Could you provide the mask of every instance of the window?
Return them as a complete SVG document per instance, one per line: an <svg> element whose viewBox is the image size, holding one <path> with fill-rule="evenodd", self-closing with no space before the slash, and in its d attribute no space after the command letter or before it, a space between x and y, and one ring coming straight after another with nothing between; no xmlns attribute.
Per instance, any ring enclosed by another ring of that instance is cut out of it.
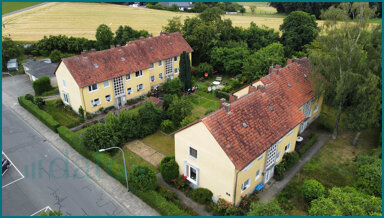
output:
<svg viewBox="0 0 384 218"><path fill-rule="evenodd" d="M276 162L280 161L281 156L281 152L278 152L276 156L276 161L275 159Z"/></svg>
<svg viewBox="0 0 384 218"><path fill-rule="evenodd" d="M150 69L153 69L154 67L154 63L150 63Z"/></svg>
<svg viewBox="0 0 384 218"><path fill-rule="evenodd" d="M66 83L65 80L62 80L63 87L66 87Z"/></svg>
<svg viewBox="0 0 384 218"><path fill-rule="evenodd" d="M162 66L162 61L160 61L162 60L158 61L158 65L159 67Z"/></svg>
<svg viewBox="0 0 384 218"><path fill-rule="evenodd" d="M105 98L106 98L106 102L110 102L111 100L111 95L106 95Z"/></svg>
<svg viewBox="0 0 384 218"><path fill-rule="evenodd" d="M319 108L319 104L318 103L315 107L314 112L312 113L316 113L317 112Z"/></svg>
<svg viewBox="0 0 384 218"><path fill-rule="evenodd" d="M140 71L138 71L134 74L136 74L136 77L141 77L143 74L141 69Z"/></svg>
<svg viewBox="0 0 384 218"><path fill-rule="evenodd" d="M255 181L259 179L261 175L261 169L259 169L256 173Z"/></svg>
<svg viewBox="0 0 384 218"><path fill-rule="evenodd" d="M175 63L177 60L178 62L178 57L176 55L174 58Z"/></svg>
<svg viewBox="0 0 384 218"><path fill-rule="evenodd" d="M69 104L69 97L68 93L64 93L63 91L63 100L65 104Z"/></svg>
<svg viewBox="0 0 384 218"><path fill-rule="evenodd" d="M189 147L189 155L194 158L197 159L197 150L191 147Z"/></svg>
<svg viewBox="0 0 384 218"><path fill-rule="evenodd" d="M98 98L96 99L91 100L91 103L92 107L95 107L101 104L100 99Z"/></svg>
<svg viewBox="0 0 384 218"><path fill-rule="evenodd" d="M287 135L291 135L293 133L293 129L290 131L289 131Z"/></svg>
<svg viewBox="0 0 384 218"><path fill-rule="evenodd" d="M248 187L249 189L250 183L250 179L247 179L241 186L241 192L244 192Z"/></svg>
<svg viewBox="0 0 384 218"><path fill-rule="evenodd" d="M127 88L127 94L132 94L133 90L132 92L132 88Z"/></svg>
<svg viewBox="0 0 384 218"><path fill-rule="evenodd" d="M178 68L175 68L174 71L175 74L179 73L178 72Z"/></svg>
<svg viewBox="0 0 384 218"><path fill-rule="evenodd" d="M155 80L155 76L151 76L150 79L151 82L154 82Z"/></svg>
<svg viewBox="0 0 384 218"><path fill-rule="evenodd" d="M261 154L261 155L257 157L257 160L260 160L263 156L264 153Z"/></svg>
<svg viewBox="0 0 384 218"><path fill-rule="evenodd" d="M137 84L137 91L145 90L144 89L144 85L143 84L139 84L138 86Z"/></svg>
<svg viewBox="0 0 384 218"><path fill-rule="evenodd" d="M130 74L127 74L126 76L126 80L130 80L131 78Z"/></svg>
<svg viewBox="0 0 384 218"><path fill-rule="evenodd" d="M90 92L92 92L97 90L98 89L98 85L97 84L93 84L89 86L88 85L89 91Z"/></svg>
<svg viewBox="0 0 384 218"><path fill-rule="evenodd" d="M197 184L198 179L199 177L199 173L198 169L188 164L186 164L185 167L185 175L186 175L188 180L193 183L196 184Z"/></svg>
<svg viewBox="0 0 384 218"><path fill-rule="evenodd" d="M159 75L159 79L162 79L163 77L163 73L160 73Z"/></svg>
<svg viewBox="0 0 384 218"><path fill-rule="evenodd" d="M104 88L110 87L109 86L109 80L105 81L104 82Z"/></svg>
<svg viewBox="0 0 384 218"><path fill-rule="evenodd" d="M286 146L285 147L285 153L289 152L290 151L291 143L290 143Z"/></svg>

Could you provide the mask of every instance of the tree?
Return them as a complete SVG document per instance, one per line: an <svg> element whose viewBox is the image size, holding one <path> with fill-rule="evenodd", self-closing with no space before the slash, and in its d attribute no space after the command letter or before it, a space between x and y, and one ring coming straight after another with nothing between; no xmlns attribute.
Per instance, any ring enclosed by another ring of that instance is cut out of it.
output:
<svg viewBox="0 0 384 218"><path fill-rule="evenodd" d="M172 95L174 94L180 96L181 96L181 92L183 88L183 84L178 77L174 79L170 79L166 81L162 87L165 93L168 94Z"/></svg>
<svg viewBox="0 0 384 218"><path fill-rule="evenodd" d="M181 122L183 119L191 114L193 108L192 103L188 100L186 96L184 96L180 98L175 98L171 104L169 106L166 112L168 118L173 121L174 125L178 127L179 127Z"/></svg>
<svg viewBox="0 0 384 218"><path fill-rule="evenodd" d="M114 134L111 130L110 128L106 128L104 124L100 123L97 123L87 128L82 139L84 143L84 144L89 150L96 151L103 148L107 148L111 147L116 146L119 144L119 140Z"/></svg>
<svg viewBox="0 0 384 218"><path fill-rule="evenodd" d="M339 3L319 2L272 2L271 1L270 6L276 8L278 13L284 13L288 14L294 11L303 11L316 16L316 18L320 18L321 12L323 10L327 10L330 6L335 5L335 6L339 4Z"/></svg>
<svg viewBox="0 0 384 218"><path fill-rule="evenodd" d="M114 113L110 112L109 112L105 118L105 128L108 128L108 131L113 133L115 137L119 140L119 143L114 146L119 146L119 147L125 143L123 142L126 142L123 136L122 128L121 122L120 122L118 117L116 117Z"/></svg>
<svg viewBox="0 0 384 218"><path fill-rule="evenodd" d="M176 16L168 20L168 24L167 25L162 27L162 31L170 33L177 32L182 32L182 29L181 16Z"/></svg>
<svg viewBox="0 0 384 218"><path fill-rule="evenodd" d="M204 22L206 23L210 23L219 22L217 21L221 20L221 15L225 14L224 13L224 12L221 8L217 7L211 7L213 8L208 8L203 11L203 12L199 14L199 18Z"/></svg>
<svg viewBox="0 0 384 218"><path fill-rule="evenodd" d="M148 31L144 30L138 30L140 31L135 30L129 26L119 26L115 33L114 44L124 45L129 41L137 40L138 39L142 36L142 37L146 37L149 35L150 35Z"/></svg>
<svg viewBox="0 0 384 218"><path fill-rule="evenodd" d="M96 39L100 50L108 49L113 43L113 33L108 25L102 24L97 28L96 33Z"/></svg>
<svg viewBox="0 0 384 218"><path fill-rule="evenodd" d="M274 200L268 203L264 203L260 201L259 201L256 203L252 202L249 212L248 211L247 216L281 216L285 215L284 211L283 211L278 203Z"/></svg>
<svg viewBox="0 0 384 218"><path fill-rule="evenodd" d="M253 15L256 9L256 6L252 5L251 7L250 5L250 9L252 13L252 15Z"/></svg>
<svg viewBox="0 0 384 218"><path fill-rule="evenodd" d="M142 138L150 134L151 134L157 130L161 122L162 114L161 109L157 107L154 103L147 101L144 106L144 107L140 109L138 113L139 113L138 126L139 126L138 137Z"/></svg>
<svg viewBox="0 0 384 218"><path fill-rule="evenodd" d="M52 88L50 81L50 78L47 76L43 76L38 79L32 82L32 86L34 90L36 95L40 95L45 92L48 91L50 91Z"/></svg>
<svg viewBox="0 0 384 218"><path fill-rule="evenodd" d="M381 102L373 95L382 93L377 88L379 79L367 65L367 52L363 49L367 42L367 35L373 34L369 29L368 19L374 15L374 10L370 9L368 3L342 3L337 7L332 7L322 14L322 18L327 19L323 29L324 33L317 38L309 50L309 57L313 70L314 85L316 90L316 97L323 95L326 103L336 108L336 121L333 133L331 138L336 139L342 112L347 112L346 126L350 128L358 131L374 124L378 116L379 108L381 108ZM349 12L353 13L353 19L349 19Z"/></svg>
<svg viewBox="0 0 384 218"><path fill-rule="evenodd" d="M243 7L241 8L240 9L240 13L243 15L245 12L246 11L244 7Z"/></svg>
<svg viewBox="0 0 384 218"><path fill-rule="evenodd" d="M347 186L342 188L336 187L332 188L329 192L329 197L321 197L312 201L311 206L309 210L309 215L314 216L381 216L382 212L382 202L381 198L376 197L367 195L352 188Z"/></svg>
<svg viewBox="0 0 384 218"><path fill-rule="evenodd" d="M194 12L198 12L198 13L202 12L208 8L208 6L203 2L196 2L194 5L193 10Z"/></svg>
<svg viewBox="0 0 384 218"><path fill-rule="evenodd" d="M180 56L180 65L179 63L180 71L179 78L180 80L183 84L183 90L187 90L192 88L192 80L191 69L191 65L189 55L187 52L183 51L183 52Z"/></svg>
<svg viewBox="0 0 384 218"><path fill-rule="evenodd" d="M378 196L376 197L381 197L382 195L382 170L381 159L369 156L359 156L357 160L358 165L357 172L357 178L358 178L356 183L357 187L365 193L371 195Z"/></svg>
<svg viewBox="0 0 384 218"><path fill-rule="evenodd" d="M57 63L60 62L63 55L62 54L59 50L56 49L52 51L49 57L50 57L50 58L53 63Z"/></svg>
<svg viewBox="0 0 384 218"><path fill-rule="evenodd" d="M235 43L237 44L233 47L217 47L213 48L209 54L210 59L213 66L215 70L217 70L222 73L233 76L240 73L243 66L244 61L242 61L248 57L249 57L249 50L246 45L245 43Z"/></svg>
<svg viewBox="0 0 384 218"><path fill-rule="evenodd" d="M291 13L284 19L283 24L279 27L282 32L281 40L282 44L286 47L289 55L293 54L295 52L303 50L303 46L308 44L312 42L317 36L319 31L316 20L316 17L305 12L300 11L296 11Z"/></svg>
<svg viewBox="0 0 384 218"><path fill-rule="evenodd" d="M23 50L21 46L20 46L10 38L6 37L3 37L2 46L2 66L3 70L7 70L6 65L7 67L7 63L10 59L17 58L22 54Z"/></svg>
<svg viewBox="0 0 384 218"><path fill-rule="evenodd" d="M139 130L138 125L138 120L139 118L137 114L132 112L128 110L122 110L118 115L120 125L122 134L123 138L124 136L124 141L129 141L134 139L137 138Z"/></svg>
<svg viewBox="0 0 384 218"><path fill-rule="evenodd" d="M203 62L205 63L200 63L195 69L195 76L201 77L199 76L204 76L205 72L206 73L210 76L212 75L213 71L213 67L208 63L207 63Z"/></svg>
<svg viewBox="0 0 384 218"><path fill-rule="evenodd" d="M278 41L279 39L279 33L277 32L273 29L266 27L259 27L253 22L251 22L250 26L248 29L242 30L238 33L235 35L244 35L238 40L243 40L247 42L248 48L252 50L258 50Z"/></svg>
<svg viewBox="0 0 384 218"><path fill-rule="evenodd" d="M308 180L305 180L302 186L302 190L304 197L307 202L310 202L315 199L325 196L326 192L325 188L324 187L321 183L316 180L312 179Z"/></svg>
<svg viewBox="0 0 384 218"><path fill-rule="evenodd" d="M147 166L135 166L132 172L129 173L129 180L130 186L133 190L138 191L145 191L154 190L157 186L157 178L155 172Z"/></svg>

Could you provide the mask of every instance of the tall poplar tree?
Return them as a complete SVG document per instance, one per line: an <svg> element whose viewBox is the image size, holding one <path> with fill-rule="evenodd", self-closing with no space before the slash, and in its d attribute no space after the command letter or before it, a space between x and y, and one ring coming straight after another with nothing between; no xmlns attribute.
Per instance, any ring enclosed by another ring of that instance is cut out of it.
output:
<svg viewBox="0 0 384 218"><path fill-rule="evenodd" d="M183 90L187 90L191 88L192 88L192 80L191 69L191 65L188 53L184 51L181 55L180 58L180 73L179 77L181 81L183 84Z"/></svg>

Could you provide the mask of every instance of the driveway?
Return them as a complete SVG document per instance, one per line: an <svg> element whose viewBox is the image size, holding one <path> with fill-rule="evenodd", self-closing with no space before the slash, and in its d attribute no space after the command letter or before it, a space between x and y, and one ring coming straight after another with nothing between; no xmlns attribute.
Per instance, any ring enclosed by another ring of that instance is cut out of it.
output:
<svg viewBox="0 0 384 218"><path fill-rule="evenodd" d="M20 74L22 75L9 76L5 77L2 78L2 91L4 96L5 92L7 94L11 97L14 98L18 98L16 97L21 96L29 93L30 94L34 95L34 91L32 87L32 82L30 81L28 76L24 74Z"/></svg>

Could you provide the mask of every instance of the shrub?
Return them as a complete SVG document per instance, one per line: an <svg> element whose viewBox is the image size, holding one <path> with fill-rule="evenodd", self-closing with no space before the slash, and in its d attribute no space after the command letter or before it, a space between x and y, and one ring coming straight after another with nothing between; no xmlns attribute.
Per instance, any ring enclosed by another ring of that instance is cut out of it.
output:
<svg viewBox="0 0 384 218"><path fill-rule="evenodd" d="M292 168L298 161L299 160L299 156L297 152L292 152L285 154L283 158L284 163L285 161L286 170L288 170Z"/></svg>
<svg viewBox="0 0 384 218"><path fill-rule="evenodd" d="M250 204L252 201L248 196L246 193L245 196L241 196L241 201L239 206L242 210L247 211L249 210Z"/></svg>
<svg viewBox="0 0 384 218"><path fill-rule="evenodd" d="M268 203L264 203L260 201L256 203L252 203L250 209L250 210L247 215L248 216L281 216L285 215L284 211L281 208L278 203L274 200Z"/></svg>
<svg viewBox="0 0 384 218"><path fill-rule="evenodd" d="M160 129L164 132L168 133L168 134L174 131L175 128L173 122L170 120L163 120L160 126Z"/></svg>
<svg viewBox="0 0 384 218"><path fill-rule="evenodd" d="M306 201L309 202L310 202L315 199L325 196L326 192L326 191L324 187L321 183L316 180L312 179L308 180L305 180L302 186L302 192Z"/></svg>
<svg viewBox="0 0 384 218"><path fill-rule="evenodd" d="M78 110L79 116L83 118L84 118L84 110L81 105Z"/></svg>
<svg viewBox="0 0 384 218"><path fill-rule="evenodd" d="M140 191L144 191L155 190L157 186L157 178L155 172L148 167L146 166L135 166L132 172L130 174L129 172L129 177L130 187L135 190Z"/></svg>
<svg viewBox="0 0 384 218"><path fill-rule="evenodd" d="M229 94L218 90L215 90L214 93L216 97L221 99L222 98L226 99L228 102L229 98Z"/></svg>
<svg viewBox="0 0 384 218"><path fill-rule="evenodd" d="M186 178L188 177L186 176L185 176L182 174L180 174L180 175L173 180L172 179L173 185L178 189L182 189L182 191L185 187L187 182Z"/></svg>
<svg viewBox="0 0 384 218"><path fill-rule="evenodd" d="M179 96L181 96L181 92L183 87L183 83L181 82L179 78L174 78L176 79L168 80L166 81L162 87L162 88L166 94L175 94Z"/></svg>
<svg viewBox="0 0 384 218"><path fill-rule="evenodd" d="M357 170L357 174L358 178L356 184L357 187L367 194L372 195L379 197L383 196L382 195L382 168L381 159L369 156L359 156L357 160L358 167Z"/></svg>
<svg viewBox="0 0 384 218"><path fill-rule="evenodd" d="M25 97L25 99L30 101L33 102L34 98L34 96L30 94L26 94Z"/></svg>
<svg viewBox="0 0 384 218"><path fill-rule="evenodd" d="M47 76L43 76L33 82L32 85L32 86L34 90L36 95L40 95L46 91L48 91L52 89L52 87L50 83L50 78Z"/></svg>
<svg viewBox="0 0 384 218"><path fill-rule="evenodd" d="M316 142L318 138L318 134L314 133L312 135L311 133L311 138L298 152L301 157L315 142Z"/></svg>
<svg viewBox="0 0 384 218"><path fill-rule="evenodd" d="M286 168L285 164L283 161L281 162L275 166L274 173L274 177L277 181L281 181L284 177L284 173Z"/></svg>
<svg viewBox="0 0 384 218"><path fill-rule="evenodd" d="M23 96L20 96L18 99L20 105L22 106L31 113L35 116L42 122L55 132L57 132L57 129L60 125L51 115L44 111L40 109L34 104L30 101L26 100Z"/></svg>
<svg viewBox="0 0 384 218"><path fill-rule="evenodd" d="M158 193L164 197L167 201L172 201L172 202L177 200L178 198L177 199L177 194L160 185L159 185L157 189Z"/></svg>
<svg viewBox="0 0 384 218"><path fill-rule="evenodd" d="M205 115L207 115L215 111L215 109L212 108L208 109L205 113Z"/></svg>
<svg viewBox="0 0 384 218"><path fill-rule="evenodd" d="M241 214L241 208L235 206L231 204L227 207L227 208L224 215L227 216L240 216Z"/></svg>
<svg viewBox="0 0 384 218"><path fill-rule="evenodd" d="M56 49L51 52L49 57L53 63L57 63L60 62L63 55L59 50Z"/></svg>
<svg viewBox="0 0 384 218"><path fill-rule="evenodd" d="M225 215L227 208L232 204L228 202L225 199L219 198L217 202L214 206L214 212L219 215Z"/></svg>
<svg viewBox="0 0 384 218"><path fill-rule="evenodd" d="M73 132L66 127L64 126L60 126L58 129L59 136L65 141L74 149L82 155L86 157L89 157L88 151L77 134Z"/></svg>
<svg viewBox="0 0 384 218"><path fill-rule="evenodd" d="M44 104L45 106L45 101L40 97L36 97L33 99L33 103L39 107L41 110Z"/></svg>
<svg viewBox="0 0 384 218"><path fill-rule="evenodd" d="M186 117L182 120L180 124L182 128L183 127L184 127L188 125L196 120L196 118L188 116L189 117Z"/></svg>
<svg viewBox="0 0 384 218"><path fill-rule="evenodd" d="M86 129L86 130L83 137L82 138L84 144L89 150L98 151L99 149L112 147L117 145L118 143L119 145L119 139L111 130L111 128L107 128L104 124L100 123L96 123L98 124L93 125ZM115 150L111 150L112 153Z"/></svg>
<svg viewBox="0 0 384 218"><path fill-rule="evenodd" d="M157 107L154 103L150 102L146 102L143 108L140 109L138 113L139 114L138 121L138 125L139 129L137 137L142 138L153 133L157 130L159 125L160 125L162 117L162 113L161 109Z"/></svg>
<svg viewBox="0 0 384 218"><path fill-rule="evenodd" d="M191 115L193 107L192 103L189 100L186 96L181 97L183 98L175 98L171 104L169 106L166 112L167 117L173 122L176 127L179 127L183 119L188 116Z"/></svg>
<svg viewBox="0 0 384 218"><path fill-rule="evenodd" d="M205 73L208 73L209 76L211 76L213 72L213 67L208 63L201 63L196 67L195 71L195 75L198 76L204 76Z"/></svg>
<svg viewBox="0 0 384 218"><path fill-rule="evenodd" d="M169 183L170 185L172 182L172 180L178 176L179 172L179 167L176 161L174 156L166 156L168 157L164 157L161 162L159 168L161 174L165 182Z"/></svg>
<svg viewBox="0 0 384 218"><path fill-rule="evenodd" d="M197 202L201 204L209 203L212 199L213 193L209 190L205 188L196 188L198 189L193 189L191 192L191 198Z"/></svg>

